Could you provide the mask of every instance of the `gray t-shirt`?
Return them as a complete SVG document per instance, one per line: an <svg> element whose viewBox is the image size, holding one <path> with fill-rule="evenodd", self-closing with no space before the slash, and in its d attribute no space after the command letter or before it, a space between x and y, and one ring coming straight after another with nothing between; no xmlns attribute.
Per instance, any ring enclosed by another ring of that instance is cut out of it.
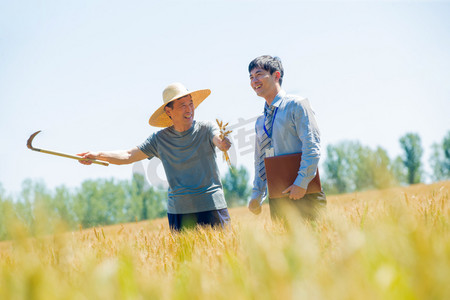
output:
<svg viewBox="0 0 450 300"><path fill-rule="evenodd" d="M201 122L194 121L191 128L183 132L178 132L171 126L152 134L145 142L138 146L139 149L149 156L149 159L156 157L161 158L169 184L168 195L168 203L167 212L173 214L181 214L201 212L205 211L222 209L227 207L222 188L219 171L216 161L215 145L213 143L213 139L214 135L219 133L219 128L210 122Z"/></svg>

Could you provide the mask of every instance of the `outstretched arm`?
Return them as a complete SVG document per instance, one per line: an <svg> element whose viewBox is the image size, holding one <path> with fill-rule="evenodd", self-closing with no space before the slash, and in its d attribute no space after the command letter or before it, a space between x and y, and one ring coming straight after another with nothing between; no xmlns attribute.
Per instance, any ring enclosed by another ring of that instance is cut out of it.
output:
<svg viewBox="0 0 450 300"><path fill-rule="evenodd" d="M137 147L135 147L128 150L105 151L93 152L87 152L76 154L79 156L83 157L83 158L100 160L109 162L109 163L118 165L127 164L131 164L149 157ZM93 164L88 160L84 161L80 161L80 163L87 165Z"/></svg>

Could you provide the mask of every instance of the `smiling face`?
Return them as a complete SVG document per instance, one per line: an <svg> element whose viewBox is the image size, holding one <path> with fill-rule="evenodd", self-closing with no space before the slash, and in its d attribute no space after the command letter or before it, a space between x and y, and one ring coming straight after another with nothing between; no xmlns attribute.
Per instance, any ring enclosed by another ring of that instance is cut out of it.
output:
<svg viewBox="0 0 450 300"><path fill-rule="evenodd" d="M192 126L194 117L194 112L195 108L190 94L186 96L173 101L173 107L166 106L165 109L167 115L172 119L174 126L175 130L182 132L188 129Z"/></svg>
<svg viewBox="0 0 450 300"><path fill-rule="evenodd" d="M280 72L276 71L270 74L270 72L258 67L253 69L250 73L250 83L252 88L253 88L257 95L264 98L269 105L281 89L280 82L279 84Z"/></svg>

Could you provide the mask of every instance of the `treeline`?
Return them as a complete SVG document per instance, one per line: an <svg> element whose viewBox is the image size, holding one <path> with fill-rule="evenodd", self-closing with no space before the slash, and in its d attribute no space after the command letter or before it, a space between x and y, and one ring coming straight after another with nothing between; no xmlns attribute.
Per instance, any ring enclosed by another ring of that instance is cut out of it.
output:
<svg viewBox="0 0 450 300"><path fill-rule="evenodd" d="M443 139L442 143L436 143L432 145L432 152L429 161L432 172L431 174L426 174L422 163L423 149L419 135L415 133L407 133L398 140L402 150L401 155L393 159L389 157L387 151L380 147L373 150L355 141L345 141L335 145L329 145L326 149L326 158L323 163L324 173L322 177L323 187L327 194L336 194L373 189L379 189L402 185L416 184L422 182L428 177L433 181L437 181L450 179L450 130Z"/></svg>
<svg viewBox="0 0 450 300"><path fill-rule="evenodd" d="M79 188L72 190L64 186L57 187L54 191L50 191L43 182L26 179L22 184L21 194L14 198L8 196L0 183L0 240L10 239L14 233L15 227L19 226L28 235L32 236L62 231L106 225L142 221L166 216L167 191L150 186L143 175L135 173L130 181L126 180L105 179L89 180L84 181ZM248 170L241 166L226 174L222 180L227 201L230 207L245 205L250 193Z"/></svg>
<svg viewBox="0 0 450 300"><path fill-rule="evenodd" d="M6 195L0 185L0 240L11 238L12 227L18 224L31 235L51 233L61 229L56 227L63 226L62 230L67 230L122 223L158 218L166 215L166 205L167 191L163 191L147 185L144 176L139 174L134 174L131 181L108 179L88 180L83 182L80 187L73 191L64 186L57 187L53 192L49 191L43 182L34 182L28 179L23 182L21 194L15 200Z"/></svg>
<svg viewBox="0 0 450 300"><path fill-rule="evenodd" d="M450 179L450 130L440 143L433 143L431 155L428 159L431 169L431 175L425 172L423 162L423 149L420 137L417 133L407 133L398 140L402 150L402 154L394 159L390 158L386 150L380 147L373 149L363 145L357 141L344 141L334 145L328 145L326 149L326 156L321 166L322 170L321 176L322 186L327 195L337 194L376 189L380 189L423 182L427 179L438 181ZM240 169L228 172L222 181L229 206L236 206L245 205L251 193L251 187L247 185L250 181L247 170L242 166Z"/></svg>

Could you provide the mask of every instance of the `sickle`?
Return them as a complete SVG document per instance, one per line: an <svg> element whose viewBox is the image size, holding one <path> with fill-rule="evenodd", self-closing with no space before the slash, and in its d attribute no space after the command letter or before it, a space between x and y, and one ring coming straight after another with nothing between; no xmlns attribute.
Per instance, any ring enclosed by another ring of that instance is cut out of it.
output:
<svg viewBox="0 0 450 300"><path fill-rule="evenodd" d="M105 166L107 166L110 164L107 162L93 159L89 159L83 158L79 156L72 155L58 152L47 150L32 147L32 142L36 135L40 133L41 131L39 130L32 134L27 141L27 147L32 150L35 151L49 154L68 158L73 159L84 161L90 161L93 163Z"/></svg>

